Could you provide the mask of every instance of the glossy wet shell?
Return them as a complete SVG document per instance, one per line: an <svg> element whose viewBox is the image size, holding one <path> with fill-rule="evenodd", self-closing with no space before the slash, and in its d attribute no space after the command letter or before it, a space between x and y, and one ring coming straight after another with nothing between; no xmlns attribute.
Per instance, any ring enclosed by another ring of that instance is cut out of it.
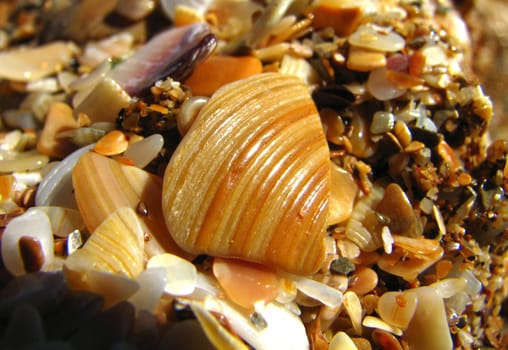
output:
<svg viewBox="0 0 508 350"><path fill-rule="evenodd" d="M173 156L165 172L163 186L163 210L169 230L178 244L185 250L217 256L236 257L297 273L306 274L316 271L322 263L325 252L324 237L327 223L330 174L328 148L317 111L304 83L297 78L275 73L265 73L228 85L217 91L203 108Z"/></svg>

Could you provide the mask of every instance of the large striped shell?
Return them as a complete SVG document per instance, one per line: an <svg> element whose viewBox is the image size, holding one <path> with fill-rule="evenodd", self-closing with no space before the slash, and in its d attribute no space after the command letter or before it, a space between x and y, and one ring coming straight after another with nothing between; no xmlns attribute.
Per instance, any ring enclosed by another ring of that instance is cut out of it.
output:
<svg viewBox="0 0 508 350"><path fill-rule="evenodd" d="M276 73L263 73L225 86L217 91L203 108L175 152L165 172L163 184L163 211L169 231L175 240L184 250L216 256L234 257L256 262L295 273L308 274L316 271L322 263L325 253L324 237L327 223L330 179L329 151L316 108L303 82L297 78Z"/></svg>

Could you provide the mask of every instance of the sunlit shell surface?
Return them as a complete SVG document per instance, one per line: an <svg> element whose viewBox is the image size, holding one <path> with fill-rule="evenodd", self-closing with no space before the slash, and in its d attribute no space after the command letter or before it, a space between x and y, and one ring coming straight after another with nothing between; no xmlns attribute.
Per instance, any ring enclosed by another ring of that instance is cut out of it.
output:
<svg viewBox="0 0 508 350"><path fill-rule="evenodd" d="M325 253L324 237L327 223L330 170L327 144L316 108L303 82L297 78L275 73L264 73L228 85L218 90L203 108L171 159L164 176L163 191L163 210L170 233L182 248L191 252L230 257L237 257L302 274L312 273L320 267Z"/></svg>
<svg viewBox="0 0 508 350"><path fill-rule="evenodd" d="M136 167L122 164L117 161L93 152L88 152L81 157L73 170L72 179L76 201L84 221L89 231L93 232L105 219L109 214L122 207L129 207L135 209L140 205L146 207L146 212L138 213L147 241L145 245L145 252L148 257L166 252L174 252L186 255L179 249L166 230L162 216L161 203L160 199L162 183L160 178Z"/></svg>

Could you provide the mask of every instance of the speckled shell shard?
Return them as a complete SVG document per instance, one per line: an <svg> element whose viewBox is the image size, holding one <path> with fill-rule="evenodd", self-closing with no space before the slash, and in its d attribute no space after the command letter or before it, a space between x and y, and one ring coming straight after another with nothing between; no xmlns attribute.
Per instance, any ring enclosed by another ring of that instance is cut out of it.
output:
<svg viewBox="0 0 508 350"><path fill-rule="evenodd" d="M179 245L188 252L239 258L260 263L294 273L308 274L316 271L322 263L325 253L324 237L327 223L330 180L329 151L316 108L305 85L297 78L276 73L264 73L228 85L217 91L203 108L175 152L165 172L163 184L163 211L169 231Z"/></svg>

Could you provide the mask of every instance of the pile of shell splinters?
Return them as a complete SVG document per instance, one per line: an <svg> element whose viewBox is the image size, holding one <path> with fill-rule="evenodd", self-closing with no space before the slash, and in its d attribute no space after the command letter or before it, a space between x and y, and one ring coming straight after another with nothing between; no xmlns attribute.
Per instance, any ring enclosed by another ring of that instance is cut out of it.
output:
<svg viewBox="0 0 508 350"><path fill-rule="evenodd" d="M499 349L506 345L506 299L508 295L508 141L487 138L493 106L469 68L474 57L466 27L451 3L443 0L280 1L214 0L205 1L93 0L76 1L0 1L0 348L61 349L173 349Z"/></svg>

